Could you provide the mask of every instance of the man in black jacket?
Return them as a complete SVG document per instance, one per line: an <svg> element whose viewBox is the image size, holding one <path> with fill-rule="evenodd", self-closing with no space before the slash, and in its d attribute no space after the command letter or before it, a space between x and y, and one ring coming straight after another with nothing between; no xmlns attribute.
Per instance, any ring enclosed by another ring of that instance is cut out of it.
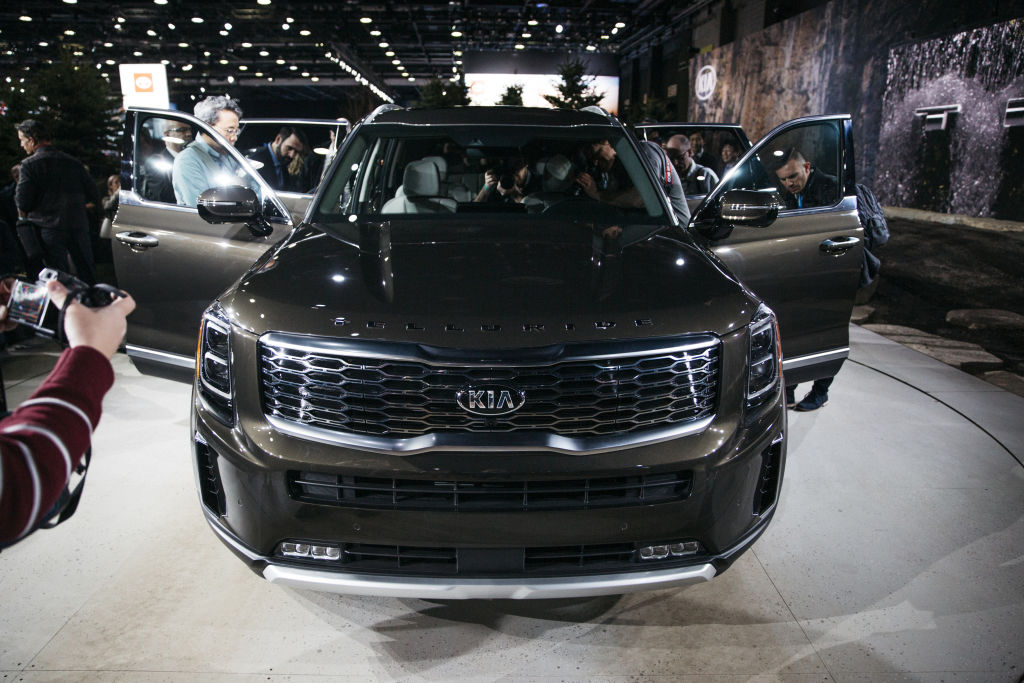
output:
<svg viewBox="0 0 1024 683"><path fill-rule="evenodd" d="M281 190L295 192L308 192L312 185L306 165L302 164L295 175L290 172L290 168L296 159L308 153L309 145L303 132L299 129L284 125L273 140L246 153L247 158L260 164L257 169L260 174L274 190Z"/></svg>
<svg viewBox="0 0 1024 683"><path fill-rule="evenodd" d="M100 193L82 163L73 157L52 147L49 133L39 121L28 119L16 125L21 146L28 156L20 165L20 176L15 194L19 218L19 234L28 253L35 249L25 242L26 235L38 238L45 266L67 271L67 260L70 252L79 278L90 284L97 282L89 230L88 208L98 205Z"/></svg>
<svg viewBox="0 0 1024 683"><path fill-rule="evenodd" d="M820 206L830 206L838 202L838 181L835 177L815 169L796 148L790 147L782 152L776 170L776 174L785 192L783 193L787 208L793 209Z"/></svg>

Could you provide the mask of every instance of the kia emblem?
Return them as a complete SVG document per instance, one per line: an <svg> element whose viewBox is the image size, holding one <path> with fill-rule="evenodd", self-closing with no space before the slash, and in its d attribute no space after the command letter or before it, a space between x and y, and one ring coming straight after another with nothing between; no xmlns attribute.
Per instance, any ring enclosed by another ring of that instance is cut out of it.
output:
<svg viewBox="0 0 1024 683"><path fill-rule="evenodd" d="M456 402L462 409L471 414L489 417L506 415L515 412L524 405L526 398L525 392L506 385L482 385L464 387L456 392Z"/></svg>

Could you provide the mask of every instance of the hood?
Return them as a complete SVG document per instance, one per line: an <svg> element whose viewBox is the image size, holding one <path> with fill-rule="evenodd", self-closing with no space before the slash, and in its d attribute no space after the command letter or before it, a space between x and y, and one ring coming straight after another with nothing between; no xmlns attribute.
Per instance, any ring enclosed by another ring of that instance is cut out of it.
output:
<svg viewBox="0 0 1024 683"><path fill-rule="evenodd" d="M359 224L357 240L345 241L310 226L302 227L260 262L220 301L236 324L258 335L270 331L472 348L534 347L571 342L645 338L709 332L723 335L747 324L758 304L734 279L689 240L659 235L657 226L595 226L580 223L544 222L456 227L442 221L418 220Z"/></svg>

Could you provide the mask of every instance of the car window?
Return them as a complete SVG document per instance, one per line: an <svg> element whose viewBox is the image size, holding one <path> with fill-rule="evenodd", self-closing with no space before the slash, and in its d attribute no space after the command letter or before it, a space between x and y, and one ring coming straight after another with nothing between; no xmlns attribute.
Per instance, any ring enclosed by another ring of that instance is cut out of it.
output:
<svg viewBox="0 0 1024 683"><path fill-rule="evenodd" d="M840 131L835 120L811 123L793 128L778 135L744 162L723 182L723 190L740 189L777 192L783 210L802 210L836 205L841 199L841 158Z"/></svg>
<svg viewBox="0 0 1024 683"><path fill-rule="evenodd" d="M509 126L411 128L407 126L378 125L356 130L347 145L315 213L317 221L336 222L395 215L413 217L447 214L477 216L496 213L511 217L535 214L559 214L594 222L665 220L665 204L629 137L615 128L544 129ZM597 197L592 196L585 186L583 175L588 176Z"/></svg>
<svg viewBox="0 0 1024 683"><path fill-rule="evenodd" d="M225 148L217 149L216 145L227 144L223 138L218 139L211 134L211 130L192 120L168 112L160 115L140 114L136 130L135 145L134 186L141 197L150 201L194 207L199 194L210 187L237 185L247 186L255 191L263 204L267 218L281 218L281 211L265 193L259 183L230 151Z"/></svg>

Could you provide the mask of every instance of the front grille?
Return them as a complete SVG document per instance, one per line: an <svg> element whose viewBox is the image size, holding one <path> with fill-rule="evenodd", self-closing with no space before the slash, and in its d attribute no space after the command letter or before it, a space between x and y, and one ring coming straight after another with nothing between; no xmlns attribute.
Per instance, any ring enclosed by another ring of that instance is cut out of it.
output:
<svg viewBox="0 0 1024 683"><path fill-rule="evenodd" d="M342 347L327 340L298 343L279 341L279 335L266 335L260 342L260 369L264 411L268 416L306 427L384 439L407 439L432 434L512 433L535 432L567 437L604 437L686 425L714 415L719 369L719 342L710 338L671 340L672 347L624 354L620 343L605 354L594 353L574 358L571 351L560 358L545 362L501 363L476 362L462 364L421 359L415 345L402 346L402 354L378 354L359 348ZM525 404L513 413L500 416L473 415L458 406L455 395L464 388L491 383L510 387L525 393Z"/></svg>
<svg viewBox="0 0 1024 683"><path fill-rule="evenodd" d="M615 571L640 571L707 562L707 553L653 563L640 560L637 545L630 543L598 544L549 547L467 548L385 545L353 543L342 544L339 560L319 562L307 560L278 560L298 565L365 573L409 576L516 577L527 575L574 575Z"/></svg>
<svg viewBox="0 0 1024 683"><path fill-rule="evenodd" d="M349 507L413 510L466 511L535 511L566 510L657 504L685 500L692 490L693 474L688 471L674 473L568 480L539 481L535 480L488 482L448 480L438 481L393 479L292 471L288 473L289 490L292 497L301 501Z"/></svg>

